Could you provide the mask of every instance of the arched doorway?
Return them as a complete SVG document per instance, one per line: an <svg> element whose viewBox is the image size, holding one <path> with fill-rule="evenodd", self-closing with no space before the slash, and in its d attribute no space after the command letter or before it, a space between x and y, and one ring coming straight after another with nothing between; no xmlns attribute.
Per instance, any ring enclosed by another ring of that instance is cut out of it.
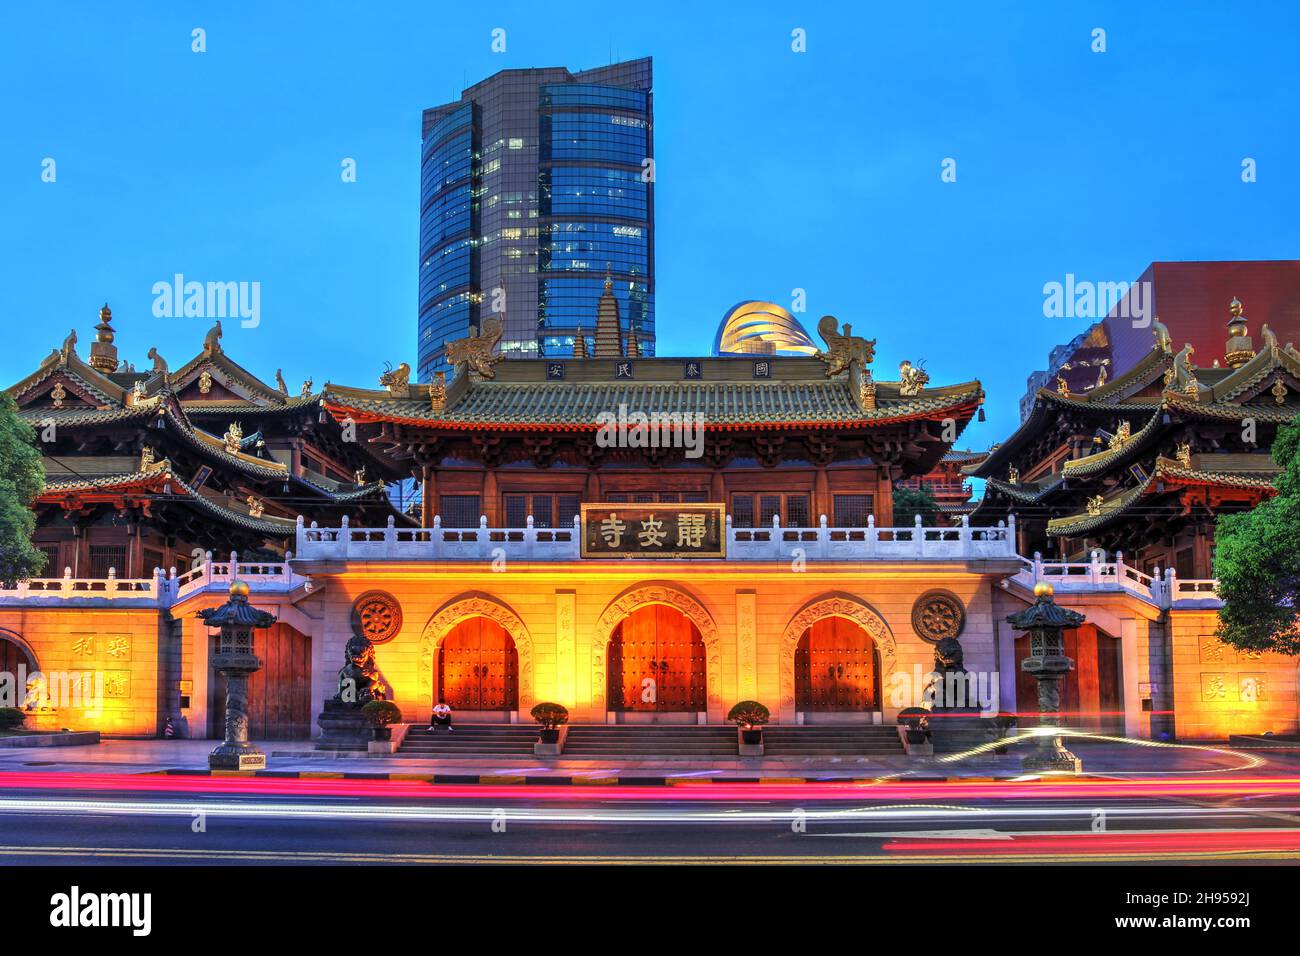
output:
<svg viewBox="0 0 1300 956"><path fill-rule="evenodd" d="M794 657L796 711L808 713L870 714L880 710L880 663L875 643L867 632L855 622L841 617L827 617L813 622L799 638Z"/></svg>
<svg viewBox="0 0 1300 956"><path fill-rule="evenodd" d="M1061 694L1060 711L1063 725L1123 734L1124 718L1122 670L1122 642L1089 622L1080 627L1064 631L1065 654L1075 662L1075 666L1059 684ZM1039 714L1037 681L1021 669L1021 663L1029 654L1031 640L1023 633L1015 641L1017 709L1022 716ZM1035 722L1033 716L1022 722L1027 725Z"/></svg>
<svg viewBox="0 0 1300 956"><path fill-rule="evenodd" d="M633 610L614 627L608 649L608 692L609 710L621 713L699 713L707 710L706 649L700 630L680 609L661 604L649 604Z"/></svg>
<svg viewBox="0 0 1300 956"><path fill-rule="evenodd" d="M446 635L438 648L438 694L456 711L515 711L519 705L519 662L515 644L509 632L498 622L485 617L473 616L460 621Z"/></svg>
<svg viewBox="0 0 1300 956"><path fill-rule="evenodd" d="M255 740L309 739L312 731L311 683L311 639L286 623L277 623L264 630L254 630L254 652L262 661L262 668L251 675L248 682L249 736ZM210 737L223 737L225 720L226 680L214 668L209 679ZM212 634L209 653L216 653L219 634Z"/></svg>
<svg viewBox="0 0 1300 956"><path fill-rule="evenodd" d="M4 629L0 629L0 672L14 675L13 679L17 682L21 667L28 675L39 669L34 657L20 640L17 635ZM12 706L20 706L25 692L24 688L15 684L18 696L18 703Z"/></svg>

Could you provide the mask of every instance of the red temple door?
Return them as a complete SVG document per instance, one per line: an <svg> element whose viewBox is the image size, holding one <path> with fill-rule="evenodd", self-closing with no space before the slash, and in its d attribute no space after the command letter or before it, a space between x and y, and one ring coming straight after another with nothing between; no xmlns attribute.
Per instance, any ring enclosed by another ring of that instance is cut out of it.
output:
<svg viewBox="0 0 1300 956"><path fill-rule="evenodd" d="M249 736L255 740L304 739L311 737L312 719L311 696L311 639L285 623L278 623L267 629L254 631L254 652L262 661L262 668L251 675L248 682ZM209 680L210 692L209 709L212 735L219 738L224 735L226 682L214 669ZM211 648L215 653L217 636L213 634Z"/></svg>
<svg viewBox="0 0 1300 956"><path fill-rule="evenodd" d="M455 710L515 710L518 705L518 671L517 654L512 638L502 626L488 619L476 617L463 621L449 632L442 644L439 656L439 683L442 698Z"/></svg>
<svg viewBox="0 0 1300 956"><path fill-rule="evenodd" d="M619 624L611 641L609 655L610 709L643 712L698 712L706 709L705 648L698 630L692 622L677 610L663 605L649 605L636 610Z"/></svg>
<svg viewBox="0 0 1300 956"><path fill-rule="evenodd" d="M866 712L879 710L879 700L876 685L876 668L874 641L857 624L842 618L830 617L815 622L801 637L795 653L796 709L802 711L827 712Z"/></svg>

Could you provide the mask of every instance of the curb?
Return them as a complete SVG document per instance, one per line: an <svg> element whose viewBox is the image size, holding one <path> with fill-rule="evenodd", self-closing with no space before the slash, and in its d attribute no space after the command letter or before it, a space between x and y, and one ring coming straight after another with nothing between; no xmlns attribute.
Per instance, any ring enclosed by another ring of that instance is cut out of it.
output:
<svg viewBox="0 0 1300 956"><path fill-rule="evenodd" d="M982 776L974 777L931 776L866 778L824 777L753 777L609 776L559 776L448 774L251 770L245 771L189 769L167 769L145 773L155 775L297 779L327 779L416 782L444 785L599 786L636 786L703 787L726 784L771 785L839 784L877 785L920 783L1025 783L1054 782L1061 778L1011 776L1001 777ZM1089 775L1072 776L1071 781L1102 780L1106 778Z"/></svg>

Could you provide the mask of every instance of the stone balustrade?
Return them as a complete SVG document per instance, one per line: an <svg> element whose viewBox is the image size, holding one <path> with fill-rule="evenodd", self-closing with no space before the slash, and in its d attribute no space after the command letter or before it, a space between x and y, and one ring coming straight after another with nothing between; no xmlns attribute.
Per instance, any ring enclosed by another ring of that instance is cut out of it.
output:
<svg viewBox="0 0 1300 956"><path fill-rule="evenodd" d="M105 578L74 578L68 568L63 578L36 578L21 582L11 588L0 588L0 606L18 604L41 606L111 603L115 606L168 607L194 594L206 591L226 592L234 579L245 581L254 593L286 593L297 588L311 589L310 579L295 572L290 564L291 554L280 562L240 562L233 552L228 560L214 560L210 551L201 564L179 576L174 569L166 574L158 568L151 578L135 579L118 578L113 568Z"/></svg>
<svg viewBox="0 0 1300 956"><path fill-rule="evenodd" d="M1022 559L1023 567L1011 579L1029 589L1042 580L1049 582L1058 594L1124 592L1160 608L1219 608L1222 603L1217 592L1217 581L1209 579L1179 579L1172 567L1161 571L1158 567L1149 575L1125 563L1123 552L1116 552L1114 559L1107 561L1101 551L1093 551L1088 562L1045 562L1037 552L1032 559Z"/></svg>
<svg viewBox="0 0 1300 956"><path fill-rule="evenodd" d="M923 527L918 519L911 527L877 528L872 516L865 528L831 528L823 515L818 528L784 528L776 517L770 526L737 528L728 515L725 531L727 561L789 562L800 558L810 561L963 561L975 559L1016 560L1014 517L1008 525L986 528L970 528L964 518L958 527ZM384 528L352 527L345 517L340 528L323 528L298 520L296 554L303 561L487 561L499 558L509 561L577 561L581 551L581 518L576 516L572 525L554 529L536 527L531 515L523 528L491 528L483 516L477 528L445 528L435 516L433 529L398 528L392 518Z"/></svg>

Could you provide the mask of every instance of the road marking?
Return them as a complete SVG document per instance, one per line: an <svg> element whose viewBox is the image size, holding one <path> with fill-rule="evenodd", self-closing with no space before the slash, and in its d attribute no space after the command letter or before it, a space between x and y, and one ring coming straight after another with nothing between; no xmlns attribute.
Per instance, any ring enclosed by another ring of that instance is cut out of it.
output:
<svg viewBox="0 0 1300 956"><path fill-rule="evenodd" d="M1297 860L1296 852L1271 850L1181 851L1166 853L1139 852L1102 854L942 855L841 855L825 856L719 855L677 856L670 855L586 856L475 855L293 851L151 848L0 846L0 856L21 857L50 857L208 861L276 862L340 864L376 863L529 865L583 864L648 865L678 864L697 865L811 865L822 864L855 865L914 865L918 863L965 863L1140 862L1144 861L1205 862L1228 860Z"/></svg>

